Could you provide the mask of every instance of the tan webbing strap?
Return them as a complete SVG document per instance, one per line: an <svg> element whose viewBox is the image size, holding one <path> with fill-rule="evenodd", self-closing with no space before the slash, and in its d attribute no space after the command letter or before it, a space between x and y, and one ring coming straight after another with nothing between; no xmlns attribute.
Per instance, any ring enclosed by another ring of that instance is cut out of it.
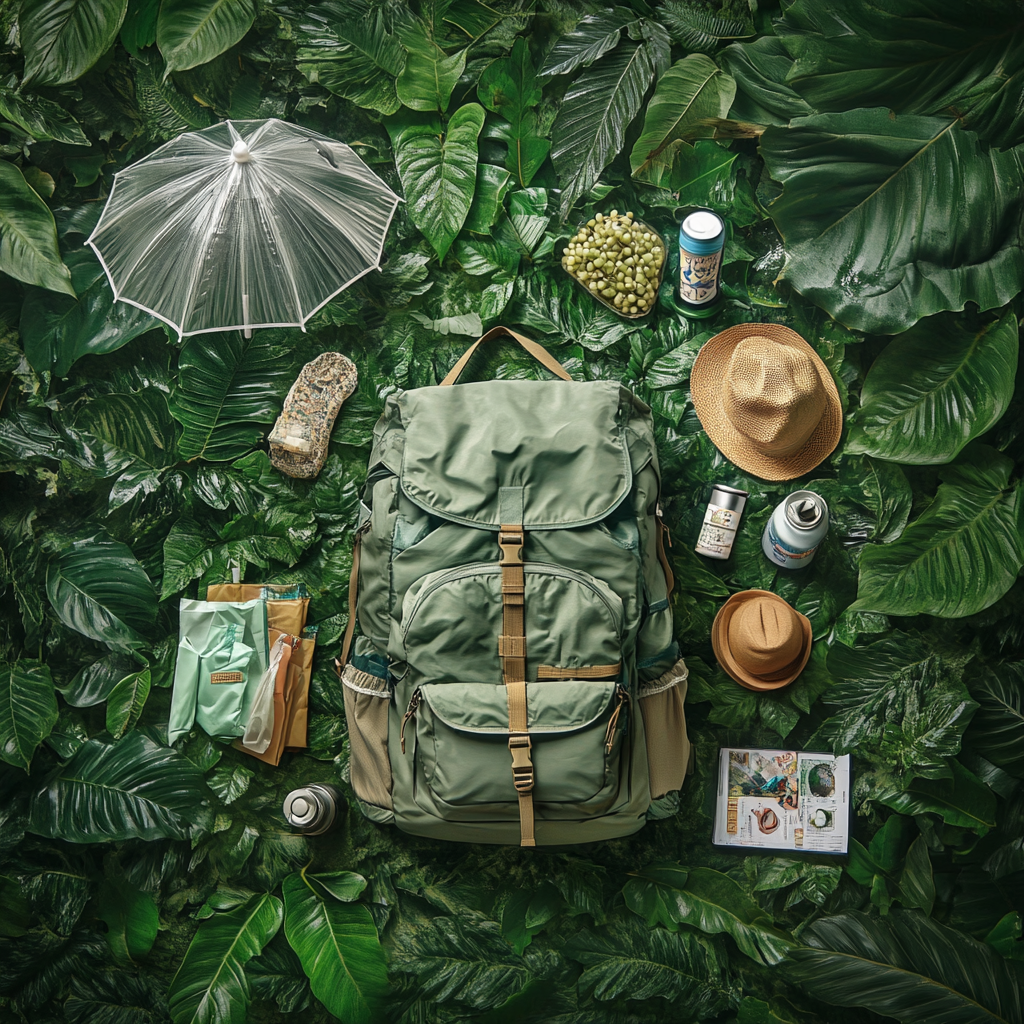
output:
<svg viewBox="0 0 1024 1024"><path fill-rule="evenodd" d="M349 582L349 618L343 638L340 656L335 662L339 676L347 663L355 630L357 614L356 610L358 587L358 577L362 531L357 531L354 541L352 567Z"/></svg>
<svg viewBox="0 0 1024 1024"><path fill-rule="evenodd" d="M541 345L503 326L497 326L488 331L468 348L442 381L440 386L450 386L456 382L471 358L481 344L495 337L507 336L513 339L552 373L564 380L571 381L571 377L561 364Z"/></svg>
<svg viewBox="0 0 1024 1024"><path fill-rule="evenodd" d="M509 718L509 746L512 758L513 782L518 795L522 846L535 846L533 801L534 769L531 757L532 744L528 730L525 634L525 574L522 556L525 537L522 521L523 489L502 487L499 492L499 506L502 523L498 535L502 590L502 633L497 641L507 695Z"/></svg>
<svg viewBox="0 0 1024 1024"><path fill-rule="evenodd" d="M617 678L621 670L621 662L613 664L576 667L577 668L542 665L538 666L537 673L538 681L563 680L593 680Z"/></svg>

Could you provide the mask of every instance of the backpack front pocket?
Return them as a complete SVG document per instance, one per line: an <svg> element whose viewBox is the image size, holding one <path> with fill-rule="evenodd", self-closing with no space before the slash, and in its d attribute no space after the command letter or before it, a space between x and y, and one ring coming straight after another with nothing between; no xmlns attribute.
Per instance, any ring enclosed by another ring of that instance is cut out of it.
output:
<svg viewBox="0 0 1024 1024"><path fill-rule="evenodd" d="M497 563L477 563L426 575L406 593L401 622L393 625L391 647L393 660L409 664L407 683L413 687L442 680L503 678L497 638L502 634L502 572ZM559 666L565 670L595 666L617 666L621 658L623 612L622 601L605 583L585 573L551 564L534 562L525 564L525 622L527 679L537 680L539 666Z"/></svg>
<svg viewBox="0 0 1024 1024"><path fill-rule="evenodd" d="M461 810L471 820L482 813L513 817L518 815L509 744L509 717L506 687L502 684L470 683L442 683L420 686L414 709L415 746L410 751L434 800L448 807L457 821ZM625 728L627 695L617 683L573 680L527 683L527 710L534 771L534 804L539 817L577 816L581 808L611 801L617 790L616 766Z"/></svg>

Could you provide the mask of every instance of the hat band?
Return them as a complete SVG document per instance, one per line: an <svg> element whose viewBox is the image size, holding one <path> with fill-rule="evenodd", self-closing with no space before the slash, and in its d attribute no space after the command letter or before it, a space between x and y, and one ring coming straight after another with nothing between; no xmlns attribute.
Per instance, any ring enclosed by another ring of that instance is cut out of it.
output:
<svg viewBox="0 0 1024 1024"><path fill-rule="evenodd" d="M773 682L788 678L792 676L795 668L803 658L804 650L801 650L793 660L783 667L770 673L762 674L755 672L748 667L737 661L735 662L746 672L758 679L767 682Z"/></svg>

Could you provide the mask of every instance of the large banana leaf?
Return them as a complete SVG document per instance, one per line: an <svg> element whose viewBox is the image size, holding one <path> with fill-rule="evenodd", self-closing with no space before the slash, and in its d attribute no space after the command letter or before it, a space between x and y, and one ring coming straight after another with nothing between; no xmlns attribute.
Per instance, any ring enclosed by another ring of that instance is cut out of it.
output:
<svg viewBox="0 0 1024 1024"><path fill-rule="evenodd" d="M29 186L22 173L15 165L5 160L0 160L0 270L17 280L74 297L75 293L68 268L62 263L57 244L56 227L52 213L35 191Z"/></svg>
<svg viewBox="0 0 1024 1024"><path fill-rule="evenodd" d="M771 176L784 185L784 192L768 209L786 243L785 279L847 326L875 333L896 334L936 311L962 309L969 300L985 310L1004 305L1020 291L1024 275L1024 250L1021 245L1022 182L1024 178L1024 146L1004 152L982 150L975 135L962 129L957 119L893 115L884 107L796 118L788 128L771 126L762 134L760 150Z"/></svg>
<svg viewBox="0 0 1024 1024"><path fill-rule="evenodd" d="M951 778L930 779L918 777L900 790L878 791L876 795L880 803L906 815L936 814L949 825L973 830L981 836L996 826L996 798L992 791L958 761L952 759L949 763Z"/></svg>
<svg viewBox="0 0 1024 1024"><path fill-rule="evenodd" d="M573 30L561 37L549 53L540 72L542 77L571 73L581 67L588 66L619 44L623 28L634 30L639 20L636 13L628 7L617 7L589 14L580 20Z"/></svg>
<svg viewBox="0 0 1024 1024"><path fill-rule="evenodd" d="M361 106L374 109L384 114L393 114L402 106L396 93L395 80L404 70L406 53L397 37L389 32L381 9L363 10L343 0L332 0L309 8L299 29L298 69L313 83L318 83L336 95L344 97Z"/></svg>
<svg viewBox="0 0 1024 1024"><path fill-rule="evenodd" d="M709 940L690 931L671 932L661 928L650 929L634 918L601 933L584 931L577 934L565 945L564 954L585 967L577 985L583 993L592 993L597 1000L662 998L674 1005L685 1005L688 1019L702 1020L716 1016L728 1005L729 985L724 971L725 963Z"/></svg>
<svg viewBox="0 0 1024 1024"><path fill-rule="evenodd" d="M1019 482L1010 483L1014 462L997 451L976 443L965 450L957 461L940 472L942 483L932 504L890 545L867 544L861 556L857 599L850 610L901 614L930 614L955 619L982 611L1005 594L1013 584L1024 561L1024 503L1021 499Z"/></svg>
<svg viewBox="0 0 1024 1024"><path fill-rule="evenodd" d="M317 883L316 877L297 872L284 879L283 890L286 912L285 933L289 943L298 955L315 996L336 1016L348 1024L376 1024L388 989L386 960L369 910L362 904L340 900L334 893L330 875L324 883Z"/></svg>
<svg viewBox="0 0 1024 1024"><path fill-rule="evenodd" d="M884 106L903 113L939 114L955 108L969 128L980 133L985 142L1007 147L1024 139L1024 108L1019 101L1024 82L1024 30L1018 5L1011 0L993 0L967 4L954 0L889 0L882 6L866 0L796 0L778 24L778 34L793 60L787 82L818 111L841 111L856 106Z"/></svg>
<svg viewBox="0 0 1024 1024"><path fill-rule="evenodd" d="M33 754L39 745L50 733L58 718L58 710L52 678L46 665L36 661L20 660L9 665L0 675L0 759L28 771Z"/></svg>
<svg viewBox="0 0 1024 1024"><path fill-rule="evenodd" d="M792 66L792 61L781 40L776 35L762 37L750 43L734 43L723 50L719 57L722 67L736 80L737 92L730 115L736 119L766 125L786 125L792 119L809 115L814 112L810 105L786 83L786 77Z"/></svg>
<svg viewBox="0 0 1024 1024"><path fill-rule="evenodd" d="M623 146L627 128L639 110L644 96L657 71L657 56L654 47L645 42L635 43L624 41L610 54L582 73L566 93L559 113L552 127L552 143L551 156L562 188L560 209L563 222L578 198L593 188L603 170Z"/></svg>
<svg viewBox="0 0 1024 1024"><path fill-rule="evenodd" d="M893 910L883 919L852 911L817 920L802 933L809 946L791 953L791 976L815 997L837 1005L863 1007L908 1024L1019 1024L1024 1018L1024 968L1001 957L991 949L960 932L944 927L919 912Z"/></svg>
<svg viewBox="0 0 1024 1024"><path fill-rule="evenodd" d="M478 103L466 103L453 114L444 131L432 120L401 120L389 124L397 165L411 217L430 242L441 261L465 222L475 193L478 152L477 142L486 114Z"/></svg>
<svg viewBox="0 0 1024 1024"><path fill-rule="evenodd" d="M68 627L97 640L121 647L138 646L154 622L157 611L157 595L152 583L141 565L127 546L104 535L76 542L51 561L46 573L46 592L55 612Z"/></svg>
<svg viewBox="0 0 1024 1024"><path fill-rule="evenodd" d="M170 412L184 427L178 446L181 456L187 460L228 461L249 451L264 433L259 425L272 422L280 410L281 401L292 380L284 349L268 338L266 331L257 331L252 339L244 339L242 332L197 335L187 340L179 356L177 384L170 397Z"/></svg>
<svg viewBox="0 0 1024 1024"><path fill-rule="evenodd" d="M950 462L969 441L985 432L1000 419L1012 398L1019 351L1017 317L1011 310L999 320L975 327L950 314L927 319L891 342L869 369L861 394L861 406L852 419L846 450L906 464L932 464Z"/></svg>
<svg viewBox="0 0 1024 1024"><path fill-rule="evenodd" d="M972 696L979 702L979 709L972 723L970 734L971 746L990 762L1019 777L1024 776L1024 662L1005 662L994 666L984 666L973 677L970 684Z"/></svg>
<svg viewBox="0 0 1024 1024"><path fill-rule="evenodd" d="M251 989L244 970L246 962L259 954L280 928L283 914L281 900L264 892L232 910L214 914L201 923L168 990L168 1008L174 1024L247 1024Z"/></svg>
<svg viewBox="0 0 1024 1024"><path fill-rule="evenodd" d="M166 64L165 78L172 72L192 68L210 61L239 42L252 25L256 14L255 0L162 0L157 25L157 44Z"/></svg>
<svg viewBox="0 0 1024 1024"><path fill-rule="evenodd" d="M74 843L89 843L132 839L185 838L206 793L201 772L195 765L169 748L160 745L143 732L135 731L113 745L94 738L86 742L64 767L53 772L32 797L29 830L37 834Z"/></svg>
<svg viewBox="0 0 1024 1024"><path fill-rule="evenodd" d="M21 45L25 55L24 85L51 86L74 81L92 67L114 42L126 12L128 0L26 0L21 4L18 22Z"/></svg>
<svg viewBox="0 0 1024 1024"><path fill-rule="evenodd" d="M632 149L630 160L633 176L646 181L660 182L666 161L664 152L676 141L713 136L714 128L702 123L708 118L725 118L736 94L736 84L731 76L721 71L710 58L702 54L690 54L672 66L658 81L655 93L647 106L643 130Z"/></svg>
<svg viewBox="0 0 1024 1024"><path fill-rule="evenodd" d="M634 873L623 892L627 906L646 920L649 927L660 925L677 932L681 925L688 925L704 933L725 933L731 935L742 952L759 963L772 964L779 962L793 945L789 937L774 927L772 920L731 877L709 868L699 867L688 871L674 863L654 863Z"/></svg>

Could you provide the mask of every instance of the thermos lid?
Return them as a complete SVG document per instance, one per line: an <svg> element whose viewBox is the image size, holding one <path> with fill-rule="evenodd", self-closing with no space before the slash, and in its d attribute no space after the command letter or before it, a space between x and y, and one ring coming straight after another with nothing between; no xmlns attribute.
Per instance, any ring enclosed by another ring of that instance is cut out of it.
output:
<svg viewBox="0 0 1024 1024"><path fill-rule="evenodd" d="M684 232L690 237L699 241L706 241L717 238L722 232L724 228L724 223L717 215L709 211L697 211L689 215L684 219L682 227Z"/></svg>
<svg viewBox="0 0 1024 1024"><path fill-rule="evenodd" d="M283 807L284 814L291 824L298 826L308 825L316 819L319 811L319 802L314 794L308 789L299 789L291 792L286 796Z"/></svg>
<svg viewBox="0 0 1024 1024"><path fill-rule="evenodd" d="M710 502L727 509L741 511L744 506L749 492L723 485L715 484L712 488Z"/></svg>
<svg viewBox="0 0 1024 1024"><path fill-rule="evenodd" d="M786 518L796 529L810 530L819 524L823 518L824 504L819 497L811 492L795 492L786 502Z"/></svg>

